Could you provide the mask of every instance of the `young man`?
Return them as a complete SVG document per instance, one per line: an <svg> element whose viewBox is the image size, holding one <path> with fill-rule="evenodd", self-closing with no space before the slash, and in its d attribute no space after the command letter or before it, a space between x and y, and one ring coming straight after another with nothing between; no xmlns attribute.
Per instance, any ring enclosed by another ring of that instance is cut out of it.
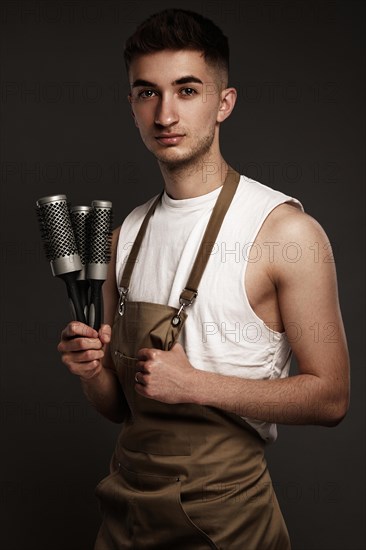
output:
<svg viewBox="0 0 366 550"><path fill-rule="evenodd" d="M74 321L63 330L59 350L70 371L80 377L85 394L105 417L124 424L111 463L111 474L96 487L104 517L94 549L170 549L287 550L291 546L263 456L264 442L276 439L276 423L337 425L345 415L348 407L349 371L347 348L338 302L334 263L329 261L329 242L320 225L304 213L297 200L235 173L221 157L219 142L220 125L233 111L237 91L228 85L228 44L225 36L211 21L185 10L166 10L143 22L126 44L125 57L131 89L129 97L132 115L144 143L157 159L164 181L164 194L135 209L114 234L112 263L104 290L106 323L99 332ZM288 377L291 350L296 355L299 374ZM314 327L319 327L325 337L314 339ZM210 219L208 234L201 245ZM315 262L314 245L319 255Z"/></svg>

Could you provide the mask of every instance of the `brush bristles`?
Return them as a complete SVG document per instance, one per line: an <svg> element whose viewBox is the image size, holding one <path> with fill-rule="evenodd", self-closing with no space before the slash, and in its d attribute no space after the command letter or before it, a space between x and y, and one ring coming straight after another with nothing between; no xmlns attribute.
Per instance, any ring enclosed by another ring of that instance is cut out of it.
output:
<svg viewBox="0 0 366 550"><path fill-rule="evenodd" d="M41 233L44 244L46 254L48 261L54 261L60 258L79 254L78 253L67 204L66 200L60 200L42 204L38 207L37 212L39 216Z"/></svg>
<svg viewBox="0 0 366 550"><path fill-rule="evenodd" d="M103 208L93 207L91 215L90 228L91 226L90 238L89 242L90 244L88 258L88 263L93 264L99 263L106 264L110 262L111 258L112 230L113 216L111 208Z"/></svg>
<svg viewBox="0 0 366 550"><path fill-rule="evenodd" d="M41 237L46 258L49 261L51 261L53 257L52 251L49 239L49 236L45 226L44 220L40 207L36 206L36 213L38 221Z"/></svg>
<svg viewBox="0 0 366 550"><path fill-rule="evenodd" d="M87 264L89 254L88 252L90 232L91 218L91 207L72 207L70 213L72 224L77 246L82 264L85 265Z"/></svg>

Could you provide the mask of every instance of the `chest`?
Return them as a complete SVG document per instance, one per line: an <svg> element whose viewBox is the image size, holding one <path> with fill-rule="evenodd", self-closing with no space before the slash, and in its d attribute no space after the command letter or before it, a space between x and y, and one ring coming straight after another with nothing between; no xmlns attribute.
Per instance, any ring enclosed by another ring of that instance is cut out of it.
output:
<svg viewBox="0 0 366 550"><path fill-rule="evenodd" d="M229 210L217 240L213 245L209 261L199 288L199 302L209 307L210 315L215 313L211 308L217 307L221 301L222 311L227 312L228 317L240 321L245 314L257 316L267 325L282 333L282 326L276 290L268 274L268 259L263 252L264 248L257 239L251 248L246 245L252 241L253 227L259 222L247 215L244 219L240 212ZM205 211L192 209L188 212L157 211L149 223L132 276L130 294L130 299L166 304L177 308L180 293L185 286L210 216L210 208ZM128 247L120 246L120 271L126 259ZM127 244L134 239L134 228L131 226L131 236L123 230Z"/></svg>

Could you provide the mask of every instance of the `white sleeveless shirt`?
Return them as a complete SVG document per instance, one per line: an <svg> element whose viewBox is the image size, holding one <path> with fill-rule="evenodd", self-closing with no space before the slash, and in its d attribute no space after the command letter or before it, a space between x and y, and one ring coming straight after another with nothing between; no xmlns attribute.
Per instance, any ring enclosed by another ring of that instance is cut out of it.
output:
<svg viewBox="0 0 366 550"><path fill-rule="evenodd" d="M270 328L256 315L249 303L244 284L250 249L266 217L277 205L290 201L302 209L301 203L295 199L246 177L241 176L238 188L224 220L200 283L197 297L193 305L185 309L188 315L180 339L190 362L195 368L220 374L252 379L271 379L288 376L291 356L291 351L286 335ZM132 275L128 300L151 302L179 307L179 296L186 283L211 213L221 188L195 198L175 200L164 194L149 223ZM127 216L122 225L117 250L116 270L117 284L121 279L124 265L143 219L155 197L136 208ZM244 418L267 441L274 441L277 436L277 425ZM256 255L266 252L257 247Z"/></svg>

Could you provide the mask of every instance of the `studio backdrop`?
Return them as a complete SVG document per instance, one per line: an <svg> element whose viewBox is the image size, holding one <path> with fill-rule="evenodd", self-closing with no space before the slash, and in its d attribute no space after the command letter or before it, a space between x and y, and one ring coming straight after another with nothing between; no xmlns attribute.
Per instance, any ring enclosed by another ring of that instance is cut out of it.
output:
<svg viewBox="0 0 366 550"><path fill-rule="evenodd" d="M192 9L214 20L229 38L231 49L231 85L237 87L238 99L233 115L222 125L221 142L224 157L239 172L299 199L308 213L320 222L329 237L337 267L340 300L352 362L352 391L350 413L336 428L312 426L279 426L279 440L266 448L270 471L295 550L360 550L365 547L364 522L364 293L364 80L364 6L359 1L209 0L65 1L2 1L1 8L1 321L0 417L2 433L0 484L1 520L1 547L7 550L91 550L101 519L93 489L106 474L119 427L100 417L83 397L78 379L63 366L56 348L60 334L70 317L64 284L53 277L42 247L35 211L35 201L45 195L66 194L72 204L90 204L93 199L112 200L116 227L132 209L162 190L163 182L157 164L142 143L127 102L128 84L123 62L123 43L145 17L170 6ZM328 327L313 327L315 343L330 337ZM320 255L314 242L314 262Z"/></svg>

